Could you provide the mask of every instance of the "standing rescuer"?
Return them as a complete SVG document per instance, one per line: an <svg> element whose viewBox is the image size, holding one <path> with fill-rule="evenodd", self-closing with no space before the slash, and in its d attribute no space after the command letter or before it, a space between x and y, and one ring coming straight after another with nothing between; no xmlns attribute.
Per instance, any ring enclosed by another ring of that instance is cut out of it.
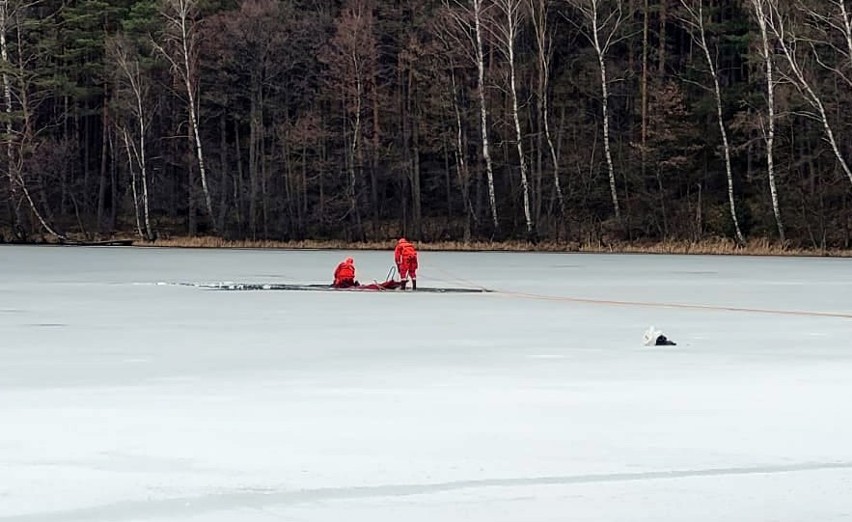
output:
<svg viewBox="0 0 852 522"><path fill-rule="evenodd" d="M334 281L333 286L336 288L347 288L359 285L355 278L354 258L348 257L338 265L334 272Z"/></svg>
<svg viewBox="0 0 852 522"><path fill-rule="evenodd" d="M412 289L416 291L416 271L418 267L417 252L413 244L408 241L403 237L398 240L394 253L394 258L398 272L402 281L406 281L410 275L412 283Z"/></svg>

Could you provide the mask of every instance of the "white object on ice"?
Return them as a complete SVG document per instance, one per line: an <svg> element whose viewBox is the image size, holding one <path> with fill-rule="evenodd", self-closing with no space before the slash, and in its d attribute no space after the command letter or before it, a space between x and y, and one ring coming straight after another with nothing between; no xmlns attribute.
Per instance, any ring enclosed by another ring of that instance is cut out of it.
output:
<svg viewBox="0 0 852 522"><path fill-rule="evenodd" d="M658 337L663 334L652 325L645 332L643 336L643 344L646 346L654 346Z"/></svg>

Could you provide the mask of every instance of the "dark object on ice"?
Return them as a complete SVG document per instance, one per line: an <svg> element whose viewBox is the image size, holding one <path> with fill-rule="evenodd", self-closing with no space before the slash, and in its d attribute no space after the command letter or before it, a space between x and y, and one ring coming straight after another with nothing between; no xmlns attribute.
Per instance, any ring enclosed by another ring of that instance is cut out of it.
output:
<svg viewBox="0 0 852 522"><path fill-rule="evenodd" d="M344 279L335 281L331 286L338 289L346 289L353 288L361 286L359 282L353 279L349 278L350 279Z"/></svg>
<svg viewBox="0 0 852 522"><path fill-rule="evenodd" d="M67 246L132 246L134 240L130 239L116 239L114 240L92 241L84 241L62 240L59 244Z"/></svg>
<svg viewBox="0 0 852 522"><path fill-rule="evenodd" d="M664 335L659 335L656 339L655 344L656 346L667 345L671 345L675 347L676 343L670 340Z"/></svg>
<svg viewBox="0 0 852 522"><path fill-rule="evenodd" d="M661 331L655 329L653 325L644 333L643 340L643 344L646 346L675 346L676 343L667 338Z"/></svg>

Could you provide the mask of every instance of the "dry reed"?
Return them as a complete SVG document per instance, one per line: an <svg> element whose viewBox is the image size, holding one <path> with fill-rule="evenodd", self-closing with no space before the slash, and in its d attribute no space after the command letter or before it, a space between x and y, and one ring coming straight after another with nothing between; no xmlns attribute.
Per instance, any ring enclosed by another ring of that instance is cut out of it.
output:
<svg viewBox="0 0 852 522"><path fill-rule="evenodd" d="M717 255L781 256L813 256L852 257L852 250L833 249L827 250L812 250L792 247L763 239L750 240L745 246L738 246L734 241L724 238L715 238L697 242L673 241L633 243L591 244L564 243L549 241L534 243L523 241L506 241L498 242L480 241L462 242L458 241L418 242L418 249L422 251L487 251L510 252L569 252ZM339 240L312 240L290 241L256 240L227 240L215 237L201 236L197 237L176 237L149 242L135 241L133 246L154 247L204 248L284 249L303 250L387 250L393 248L395 240L380 241L350 242Z"/></svg>

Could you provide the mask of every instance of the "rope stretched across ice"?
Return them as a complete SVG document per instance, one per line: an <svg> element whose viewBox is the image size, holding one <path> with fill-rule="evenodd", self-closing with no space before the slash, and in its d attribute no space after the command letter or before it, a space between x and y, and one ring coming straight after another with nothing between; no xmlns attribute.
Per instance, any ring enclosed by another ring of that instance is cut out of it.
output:
<svg viewBox="0 0 852 522"><path fill-rule="evenodd" d="M164 283L159 284L178 286L185 286L209 290L232 291L330 291L338 292L353 291L370 291L393 292L396 290L367 287L335 288L327 284L301 284L279 283L255 283L233 282L203 283L182 282ZM459 288L419 287L415 293L483 293L492 291L484 288Z"/></svg>

